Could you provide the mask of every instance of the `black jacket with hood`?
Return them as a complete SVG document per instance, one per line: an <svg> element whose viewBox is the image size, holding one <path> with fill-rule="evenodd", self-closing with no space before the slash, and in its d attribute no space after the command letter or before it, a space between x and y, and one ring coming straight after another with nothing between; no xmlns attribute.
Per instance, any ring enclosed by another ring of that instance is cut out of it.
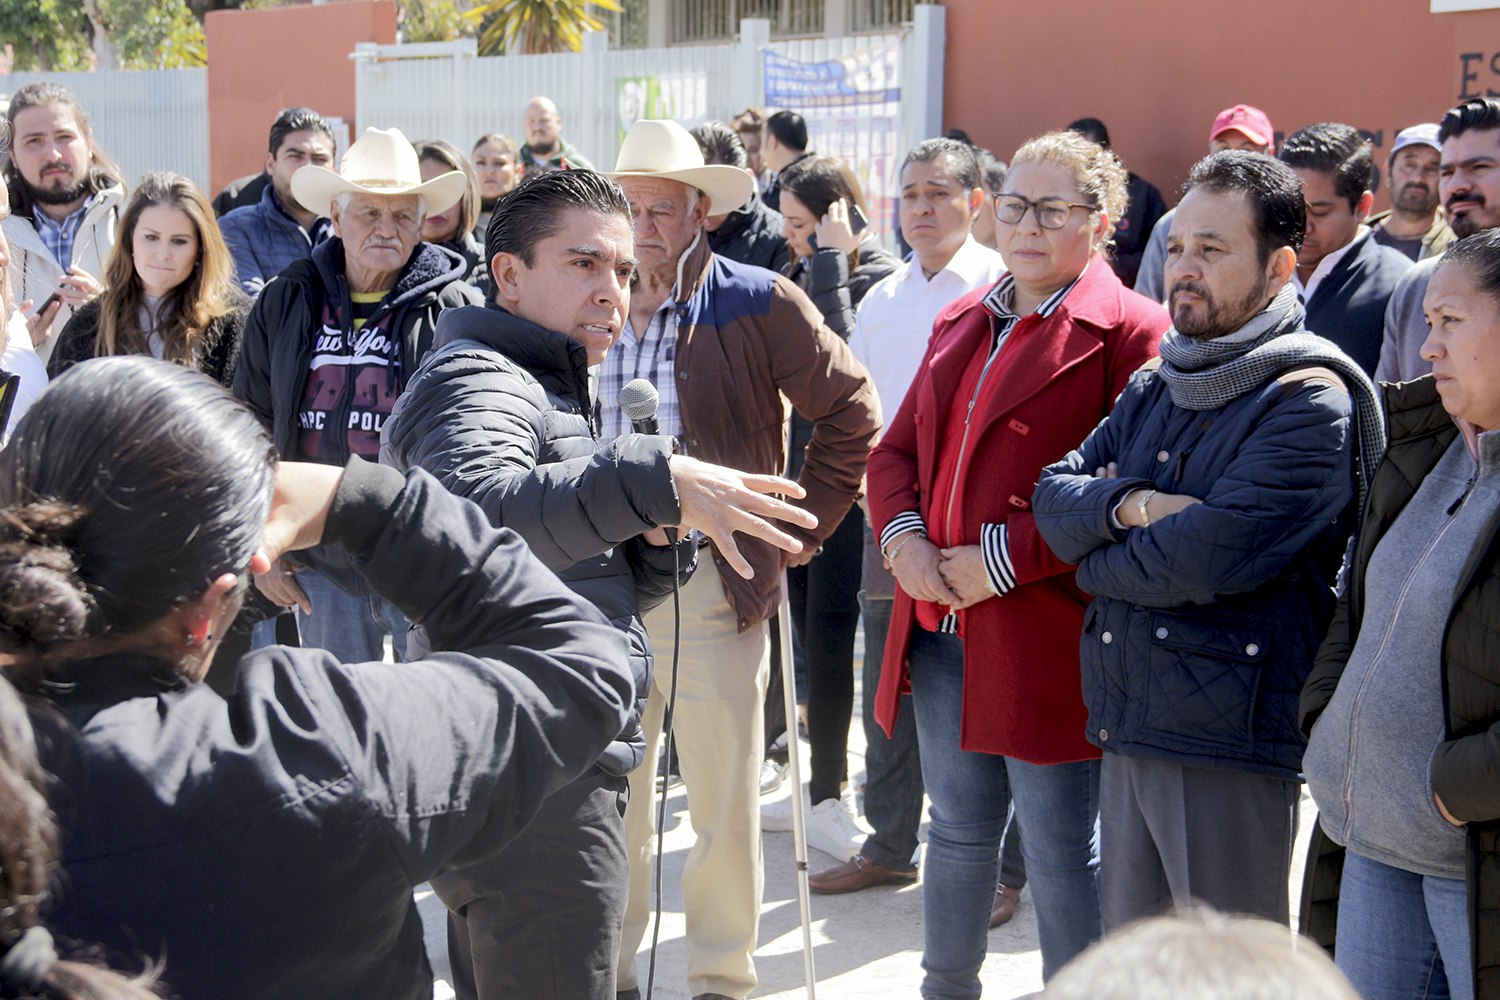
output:
<svg viewBox="0 0 1500 1000"><path fill-rule="evenodd" d="M279 454L287 459L298 459L298 416L322 324L324 297L331 294L339 303L344 325L351 325L354 312L346 275L343 240L333 237L316 246L309 257L292 263L266 286L251 309L244 331L239 365L234 372L233 392L250 406L270 432ZM457 253L425 242L417 244L392 289L366 323L374 323L389 312L395 314L390 330L401 347L395 390L398 394L431 347L439 315L443 309L478 303L480 294L466 282L469 264ZM371 592L363 577L341 552L321 547L296 554L299 563L312 565L345 591L360 596ZM349 407L348 395L339 405Z"/></svg>
<svg viewBox="0 0 1500 1000"><path fill-rule="evenodd" d="M267 285L251 310L244 333L240 363L235 373L233 389L266 424L282 457L296 459L298 439L297 418L322 321L322 305L329 292L340 302L345 324L352 322L353 311L345 270L343 240L332 237L314 249L308 258L295 261ZM389 294L366 322L375 323L388 311L396 314L392 329L402 347L398 376L402 388L432 344L438 316L442 309L479 303L479 295L466 281L470 269L461 255L431 244L418 243Z"/></svg>
<svg viewBox="0 0 1500 1000"><path fill-rule="evenodd" d="M708 242L714 253L734 261L766 268L779 273L784 272L790 262L790 250L783 232L784 218L780 213L769 208L756 192L744 207L729 214L717 229L707 234Z"/></svg>

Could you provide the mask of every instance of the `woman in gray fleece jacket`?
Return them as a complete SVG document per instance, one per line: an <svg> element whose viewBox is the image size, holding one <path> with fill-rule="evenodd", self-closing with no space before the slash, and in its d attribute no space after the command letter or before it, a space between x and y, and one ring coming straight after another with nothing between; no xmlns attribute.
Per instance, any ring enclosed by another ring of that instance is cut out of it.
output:
<svg viewBox="0 0 1500 1000"><path fill-rule="evenodd" d="M1434 375L1386 391L1392 444L1377 474L1341 605L1303 696L1303 725L1311 730L1304 768L1325 836L1347 849L1337 899L1336 960L1365 999L1500 996L1483 972L1494 967L1493 943L1474 934L1488 893L1481 891L1486 849L1500 815L1500 789L1490 777L1500 765L1494 734L1500 731L1500 666L1491 655L1471 656L1479 632L1492 636L1500 616L1500 589L1495 588L1495 540L1500 513L1500 232L1488 232L1459 243L1445 254L1427 289L1423 306L1432 329L1421 351Z"/></svg>

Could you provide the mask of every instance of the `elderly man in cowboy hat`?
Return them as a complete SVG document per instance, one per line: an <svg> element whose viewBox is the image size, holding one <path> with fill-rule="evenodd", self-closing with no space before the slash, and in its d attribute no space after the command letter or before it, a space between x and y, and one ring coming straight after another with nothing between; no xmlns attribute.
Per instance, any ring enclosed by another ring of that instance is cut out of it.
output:
<svg viewBox="0 0 1500 1000"><path fill-rule="evenodd" d="M468 179L456 170L423 183L415 149L399 130L368 129L345 153L338 171L310 165L292 175L292 192L299 205L330 219L334 235L268 283L249 316L233 389L265 422L283 459L343 466L354 455L374 461L378 458L381 430L406 382L430 347L439 314L445 308L480 303L479 293L463 281L469 267L459 254L419 240L425 214L447 210L463 196ZM348 663L381 659L387 633L399 658L404 654L407 625L394 608L369 592L352 568L314 554L306 565L295 568L282 561L256 580L264 594L279 605L296 607L304 645L328 649Z"/></svg>
<svg viewBox="0 0 1500 1000"><path fill-rule="evenodd" d="M767 270L714 256L703 231L707 217L731 212L751 197L753 179L735 166L707 165L690 133L673 121L641 120L631 127L612 173L632 208L638 275L621 338L604 360L600 375L601 439L630 431L617 400L623 385L635 376L651 379L660 393L659 425L690 456L750 473L781 473L786 463L782 396L815 424L799 481L807 495L794 503L817 516L817 529L784 525L804 546L791 560L805 562L840 521L858 494L869 447L879 426L879 407L867 373L795 284ZM638 996L635 957L649 917L654 766L668 694L675 685L677 697L672 725L696 840L683 875L689 993L698 998L746 998L756 984L753 960L762 887L758 793L763 744L763 703L768 671L767 619L776 611L787 555L767 541L746 536L738 546L754 575L737 573L715 544L702 550L697 569L681 592L681 653L674 676L666 651L673 649L675 618L669 603L644 616L652 645L663 652L646 709L647 763L631 773L626 821L631 873L619 968L620 997Z"/></svg>

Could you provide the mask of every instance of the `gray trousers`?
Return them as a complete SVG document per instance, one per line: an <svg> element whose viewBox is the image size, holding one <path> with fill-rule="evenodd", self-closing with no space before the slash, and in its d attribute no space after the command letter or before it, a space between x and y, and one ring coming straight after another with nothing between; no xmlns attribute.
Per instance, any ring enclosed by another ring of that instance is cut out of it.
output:
<svg viewBox="0 0 1500 1000"><path fill-rule="evenodd" d="M1288 885L1300 790L1298 782L1236 771L1187 766L1167 761L1104 752L1100 781L1100 840L1101 904L1105 932L1110 933L1133 921L1195 904L1206 904L1224 912L1262 917L1285 925L1289 923Z"/></svg>

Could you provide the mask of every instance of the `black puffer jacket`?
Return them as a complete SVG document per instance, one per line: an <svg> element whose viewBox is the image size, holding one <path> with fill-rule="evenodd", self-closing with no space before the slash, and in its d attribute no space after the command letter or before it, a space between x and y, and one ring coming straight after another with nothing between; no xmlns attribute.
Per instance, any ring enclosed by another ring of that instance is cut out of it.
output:
<svg viewBox="0 0 1500 1000"><path fill-rule="evenodd" d="M783 273L790 262L790 252L783 232L784 216L765 205L757 192L745 207L730 214L716 230L707 234L709 245L716 254L741 263L754 265Z"/></svg>
<svg viewBox="0 0 1500 1000"><path fill-rule="evenodd" d="M495 525L517 530L546 565L579 594L591 600L629 639L641 709L649 688L650 650L639 612L653 607L673 591L673 548L649 546L639 537L645 530L679 521L680 508L668 465L671 437L628 434L601 448L596 441L586 352L579 343L492 305L451 310L440 318L434 349L410 381L382 435L382 462L403 471L416 466L433 473L451 492L477 502ZM644 748L638 712L598 762L606 772L623 775L642 762ZM679 542L677 556L684 581L696 560L696 541Z"/></svg>
<svg viewBox="0 0 1500 1000"><path fill-rule="evenodd" d="M231 295L231 308L226 314L210 322L204 331L196 368L229 389L232 385L241 350L241 341L251 302L235 285ZM100 321L100 298L95 298L77 310L62 329L47 364L48 378L56 378L71 366L94 356Z"/></svg>
<svg viewBox="0 0 1500 1000"><path fill-rule="evenodd" d="M1500 518L1498 514L1486 527L1457 580L1453 606L1443 638L1443 690L1447 719L1447 738L1434 749L1431 765L1432 788L1455 818L1467 821L1468 847L1467 882L1471 946L1476 1000L1500 999L1500 786L1493 777L1500 768L1500 662L1496 655L1496 637L1500 630ZM1410 383L1383 385L1391 444L1372 481L1363 524L1343 594L1302 693L1300 724L1307 734L1332 697L1361 629L1365 572L1374 549L1460 432L1442 405L1431 375ZM1343 850L1317 828L1309 851L1301 911L1303 931L1331 950L1334 941Z"/></svg>
<svg viewBox="0 0 1500 1000"><path fill-rule="evenodd" d="M867 232L860 242L858 263L851 269L849 255L833 248L819 248L810 258L799 258L787 266L785 273L803 289L822 315L826 326L847 343L854 329L856 311L865 294L878 282L896 270L901 262L883 248L873 233ZM802 468L804 452L812 437L812 424L799 413L794 412L790 430L789 474L795 477Z"/></svg>

